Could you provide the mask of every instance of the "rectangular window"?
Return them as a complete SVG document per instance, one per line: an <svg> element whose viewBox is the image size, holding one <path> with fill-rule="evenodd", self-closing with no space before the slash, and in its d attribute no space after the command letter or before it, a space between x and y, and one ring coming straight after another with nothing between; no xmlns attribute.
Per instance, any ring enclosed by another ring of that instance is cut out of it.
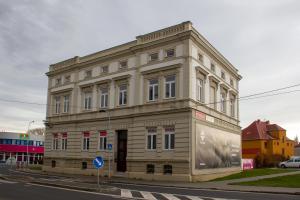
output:
<svg viewBox="0 0 300 200"><path fill-rule="evenodd" d="M222 92L221 95L221 112L226 113L226 96L225 92Z"/></svg>
<svg viewBox="0 0 300 200"><path fill-rule="evenodd" d="M216 91L215 87L212 87L211 85L210 90L210 100L209 104L212 108L216 109L216 104L217 106L216 101Z"/></svg>
<svg viewBox="0 0 300 200"><path fill-rule="evenodd" d="M155 166L152 164L147 164L147 169L146 170L148 174L153 174L155 171Z"/></svg>
<svg viewBox="0 0 300 200"><path fill-rule="evenodd" d="M211 71L214 72L215 72L215 64L211 63Z"/></svg>
<svg viewBox="0 0 300 200"><path fill-rule="evenodd" d="M85 78L89 78L92 77L92 70L86 70L85 73Z"/></svg>
<svg viewBox="0 0 300 200"><path fill-rule="evenodd" d="M230 111L231 117L235 117L235 98L233 95L230 100Z"/></svg>
<svg viewBox="0 0 300 200"><path fill-rule="evenodd" d="M153 80L149 80L149 101L154 101L158 99L158 79L151 79Z"/></svg>
<svg viewBox="0 0 300 200"><path fill-rule="evenodd" d="M166 129L165 127L164 143L164 149L167 150L173 150L175 146L175 131L174 127L167 127Z"/></svg>
<svg viewBox="0 0 300 200"><path fill-rule="evenodd" d="M108 66L104 66L102 67L101 68L101 73L108 73L109 71L109 67Z"/></svg>
<svg viewBox="0 0 300 200"><path fill-rule="evenodd" d="M167 50L166 51L166 57L174 57L175 55L175 50L173 49L169 49Z"/></svg>
<svg viewBox="0 0 300 200"><path fill-rule="evenodd" d="M157 133L156 128L148 128L147 141L147 148L148 150L152 150L156 149L156 141Z"/></svg>
<svg viewBox="0 0 300 200"><path fill-rule="evenodd" d="M174 98L175 96L175 75L173 75L165 77L165 98Z"/></svg>
<svg viewBox="0 0 300 200"><path fill-rule="evenodd" d="M233 88L234 86L234 82L232 78L230 80L230 84Z"/></svg>
<svg viewBox="0 0 300 200"><path fill-rule="evenodd" d="M226 78L225 72L223 70L221 73L221 78L225 80Z"/></svg>
<svg viewBox="0 0 300 200"><path fill-rule="evenodd" d="M101 88L100 91L101 95L100 93L100 107L103 108L107 108L108 106L108 88Z"/></svg>
<svg viewBox="0 0 300 200"><path fill-rule="evenodd" d="M128 66L127 60L125 61L120 61L119 64L119 69L126 69Z"/></svg>
<svg viewBox="0 0 300 200"><path fill-rule="evenodd" d="M126 105L127 103L127 85L120 85L119 88L119 105Z"/></svg>
<svg viewBox="0 0 300 200"><path fill-rule="evenodd" d="M90 92L85 92L84 95L84 109L86 110L90 110L91 109L92 101L92 93Z"/></svg>
<svg viewBox="0 0 300 200"><path fill-rule="evenodd" d="M56 96L58 97L55 97L55 113L58 114L60 113L60 96Z"/></svg>
<svg viewBox="0 0 300 200"><path fill-rule="evenodd" d="M83 150L89 150L90 137L90 133L88 132L84 132L83 135Z"/></svg>
<svg viewBox="0 0 300 200"><path fill-rule="evenodd" d="M55 85L57 86L61 85L61 78L57 78L55 81Z"/></svg>
<svg viewBox="0 0 300 200"><path fill-rule="evenodd" d="M65 83L70 83L71 77L72 76L69 75L65 76Z"/></svg>
<svg viewBox="0 0 300 200"><path fill-rule="evenodd" d="M172 174L172 165L164 165L163 169L163 173L167 175L168 174Z"/></svg>
<svg viewBox="0 0 300 200"><path fill-rule="evenodd" d="M58 148L58 134L53 134L52 148L53 150L57 150Z"/></svg>
<svg viewBox="0 0 300 200"><path fill-rule="evenodd" d="M150 61L154 61L158 60L158 53L153 53L149 55Z"/></svg>
<svg viewBox="0 0 300 200"><path fill-rule="evenodd" d="M61 142L61 149L63 150L67 150L67 133L63 133L62 135Z"/></svg>
<svg viewBox="0 0 300 200"><path fill-rule="evenodd" d="M82 162L82 168L83 170L87 169L87 162Z"/></svg>
<svg viewBox="0 0 300 200"><path fill-rule="evenodd" d="M68 113L69 111L70 102L69 101L69 96L67 95L68 96L64 96L64 110L63 108L64 113Z"/></svg>
<svg viewBox="0 0 300 200"><path fill-rule="evenodd" d="M107 131L100 131L99 140L99 150L106 150L107 146Z"/></svg>
<svg viewBox="0 0 300 200"><path fill-rule="evenodd" d="M204 103L204 81L201 79L197 79L197 100L203 103Z"/></svg>
<svg viewBox="0 0 300 200"><path fill-rule="evenodd" d="M198 55L198 59L202 64L203 62L203 56L200 52Z"/></svg>

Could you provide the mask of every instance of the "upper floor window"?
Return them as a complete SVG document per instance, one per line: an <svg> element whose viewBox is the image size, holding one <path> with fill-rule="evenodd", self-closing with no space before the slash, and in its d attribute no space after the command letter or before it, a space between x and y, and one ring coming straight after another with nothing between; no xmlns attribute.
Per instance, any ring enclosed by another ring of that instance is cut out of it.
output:
<svg viewBox="0 0 300 200"><path fill-rule="evenodd" d="M230 113L231 117L235 117L235 98L233 95L230 100Z"/></svg>
<svg viewBox="0 0 300 200"><path fill-rule="evenodd" d="M70 75L66 75L64 79L65 79L65 83L70 83L71 80L71 76Z"/></svg>
<svg viewBox="0 0 300 200"><path fill-rule="evenodd" d="M108 106L108 88L101 88L100 91L100 107L103 108L107 108Z"/></svg>
<svg viewBox="0 0 300 200"><path fill-rule="evenodd" d="M60 113L60 96L56 96L55 99L55 113L58 114Z"/></svg>
<svg viewBox="0 0 300 200"><path fill-rule="evenodd" d="M197 90L196 92L197 96L197 100L203 103L204 101L204 81L201 79L197 79Z"/></svg>
<svg viewBox="0 0 300 200"><path fill-rule="evenodd" d="M175 97L175 75L173 75L165 77L165 98L171 98Z"/></svg>
<svg viewBox="0 0 300 200"><path fill-rule="evenodd" d="M61 149L63 150L67 150L67 133L63 133L62 135L61 142Z"/></svg>
<svg viewBox="0 0 300 200"><path fill-rule="evenodd" d="M170 49L166 50L166 57L174 57L175 55L175 49Z"/></svg>
<svg viewBox="0 0 300 200"><path fill-rule="evenodd" d="M102 66L101 69L101 73L108 73L109 71L109 67L107 66Z"/></svg>
<svg viewBox="0 0 300 200"><path fill-rule="evenodd" d="M210 96L209 94L210 100L209 104L212 108L216 109L216 104L217 106L216 101L216 88L212 86L210 88Z"/></svg>
<svg viewBox="0 0 300 200"><path fill-rule="evenodd" d="M166 129L165 127L164 142L164 149L167 150L173 150L175 146L175 131L174 127L167 127Z"/></svg>
<svg viewBox="0 0 300 200"><path fill-rule="evenodd" d="M203 62L203 54L199 53L198 54L198 59L202 64Z"/></svg>
<svg viewBox="0 0 300 200"><path fill-rule="evenodd" d="M226 76L224 71L221 71L221 77L222 79L226 79Z"/></svg>
<svg viewBox="0 0 300 200"><path fill-rule="evenodd" d="M211 63L211 67L210 68L212 72L215 72L215 64Z"/></svg>
<svg viewBox="0 0 300 200"><path fill-rule="evenodd" d="M158 53L153 53L149 55L149 57L150 61L154 61L158 60Z"/></svg>
<svg viewBox="0 0 300 200"><path fill-rule="evenodd" d="M234 86L234 82L232 78L230 80L230 84L233 88Z"/></svg>
<svg viewBox="0 0 300 200"><path fill-rule="evenodd" d="M221 111L224 113L226 113L226 94L227 93L223 92L221 94Z"/></svg>
<svg viewBox="0 0 300 200"><path fill-rule="evenodd" d="M83 150L89 150L90 142L90 133L88 132L84 132L83 135Z"/></svg>
<svg viewBox="0 0 300 200"><path fill-rule="evenodd" d="M67 96L64 96L64 105L63 109L64 113L68 113L69 111L70 103L69 99L69 95L65 95Z"/></svg>
<svg viewBox="0 0 300 200"><path fill-rule="evenodd" d="M84 109L86 110L90 110L91 109L92 101L92 93L90 92L85 92L84 95Z"/></svg>
<svg viewBox="0 0 300 200"><path fill-rule="evenodd" d="M152 150L156 149L156 132L157 134L156 128L148 128L147 141L147 148L148 150Z"/></svg>
<svg viewBox="0 0 300 200"><path fill-rule="evenodd" d="M58 148L58 134L53 134L52 147L53 150L57 150Z"/></svg>
<svg viewBox="0 0 300 200"><path fill-rule="evenodd" d="M149 101L154 101L158 99L158 79L151 79L153 80L149 80Z"/></svg>
<svg viewBox="0 0 300 200"><path fill-rule="evenodd" d="M56 86L61 85L62 81L61 83L61 78L56 78L55 83Z"/></svg>
<svg viewBox="0 0 300 200"><path fill-rule="evenodd" d="M106 150L107 146L107 132L105 131L100 131L99 140L99 150Z"/></svg>
<svg viewBox="0 0 300 200"><path fill-rule="evenodd" d="M119 88L119 105L126 105L127 103L127 85L123 84L125 85L120 85Z"/></svg>
<svg viewBox="0 0 300 200"><path fill-rule="evenodd" d="M128 67L128 63L126 59L125 61L120 61L119 64L119 69L126 69Z"/></svg>
<svg viewBox="0 0 300 200"><path fill-rule="evenodd" d="M86 70L85 73L85 78L89 78L92 77L92 70Z"/></svg>

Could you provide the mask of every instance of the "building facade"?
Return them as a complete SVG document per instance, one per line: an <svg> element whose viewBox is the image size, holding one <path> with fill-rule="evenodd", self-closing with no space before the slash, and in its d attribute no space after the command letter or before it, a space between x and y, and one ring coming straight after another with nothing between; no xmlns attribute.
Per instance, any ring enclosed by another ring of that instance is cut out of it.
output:
<svg viewBox="0 0 300 200"><path fill-rule="evenodd" d="M155 180L175 180L186 181L205 180L235 172L241 169L241 130L239 124L239 106L238 101L240 76L237 69L231 64L200 34L193 27L191 22L186 22L137 37L134 41L82 57L76 57L51 65L47 73L48 79L48 105L46 126L45 161L43 169L47 171L55 170L65 173L96 174L97 172L91 164L96 155L104 157L105 164L101 171L102 175L122 176ZM108 144L112 144L112 150L108 149Z"/></svg>
<svg viewBox="0 0 300 200"><path fill-rule="evenodd" d="M276 124L271 124L267 121L256 120L246 128L242 130L242 152L243 158L250 158L255 159L259 157L264 160L269 161L276 158L276 157L284 159L289 158L294 155L294 141L286 137L286 130Z"/></svg>
<svg viewBox="0 0 300 200"><path fill-rule="evenodd" d="M294 152L295 157L296 156L300 156L300 143L299 143L295 145Z"/></svg>
<svg viewBox="0 0 300 200"><path fill-rule="evenodd" d="M29 158L30 164L42 164L43 162L44 148L44 136L40 135L36 135L30 134L29 139L27 134L8 132L0 132L0 160L1 162L5 162L9 159L14 157L17 162L23 163L27 162L27 158ZM29 155L27 157L27 153L28 151ZM28 147L27 145L28 142Z"/></svg>

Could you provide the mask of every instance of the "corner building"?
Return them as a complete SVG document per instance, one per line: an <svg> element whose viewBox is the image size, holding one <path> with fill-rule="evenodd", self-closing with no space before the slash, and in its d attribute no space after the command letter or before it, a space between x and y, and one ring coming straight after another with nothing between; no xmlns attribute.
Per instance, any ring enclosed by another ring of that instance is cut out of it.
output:
<svg viewBox="0 0 300 200"><path fill-rule="evenodd" d="M238 101L240 76L237 69L231 64L200 34L193 27L191 22L184 22L177 25L136 37L136 40L82 57L76 57L51 65L47 73L48 79L48 101L44 166L44 170L67 173L86 174L98 174L91 161L97 156L103 156L106 165L100 170L100 175L108 175L110 165L110 175L151 180L191 181L206 180L225 175L241 170L241 129L239 125L239 105ZM108 149L108 144L112 144L112 150Z"/></svg>

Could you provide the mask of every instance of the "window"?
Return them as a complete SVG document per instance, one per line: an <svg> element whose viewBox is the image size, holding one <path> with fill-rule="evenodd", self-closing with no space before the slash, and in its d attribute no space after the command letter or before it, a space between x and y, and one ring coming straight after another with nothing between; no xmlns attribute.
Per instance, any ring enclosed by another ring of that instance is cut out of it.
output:
<svg viewBox="0 0 300 200"><path fill-rule="evenodd" d="M234 86L234 82L232 78L230 80L230 84L233 88Z"/></svg>
<svg viewBox="0 0 300 200"><path fill-rule="evenodd" d="M175 75L170 75L172 76L167 76L165 79L165 98L171 98L175 97Z"/></svg>
<svg viewBox="0 0 300 200"><path fill-rule="evenodd" d="M200 53L198 53L198 59L202 64L203 62L203 55Z"/></svg>
<svg viewBox="0 0 300 200"><path fill-rule="evenodd" d="M267 142L265 142L264 145L265 148L267 148Z"/></svg>
<svg viewBox="0 0 300 200"><path fill-rule="evenodd" d="M173 49L169 49L167 50L166 51L166 57L174 57L175 55L175 50Z"/></svg>
<svg viewBox="0 0 300 200"><path fill-rule="evenodd" d="M107 108L108 106L108 88L101 88L100 91L101 95L100 93L100 107L103 108Z"/></svg>
<svg viewBox="0 0 300 200"><path fill-rule="evenodd" d="M89 70L85 71L85 78L89 78L92 77L92 70Z"/></svg>
<svg viewBox="0 0 300 200"><path fill-rule="evenodd" d="M156 128L148 128L147 141L147 148L148 150L152 150L156 149Z"/></svg>
<svg viewBox="0 0 300 200"><path fill-rule="evenodd" d="M168 174L172 174L172 165L164 165L163 169L163 173L166 175Z"/></svg>
<svg viewBox="0 0 300 200"><path fill-rule="evenodd" d="M56 162L57 161L53 160L51 162L51 167L54 168L56 167Z"/></svg>
<svg viewBox="0 0 300 200"><path fill-rule="evenodd" d="M65 83L70 83L71 78L70 75L66 75L68 76L65 76Z"/></svg>
<svg viewBox="0 0 300 200"><path fill-rule="evenodd" d="M53 150L57 150L58 148L58 134L53 134L52 148Z"/></svg>
<svg viewBox="0 0 300 200"><path fill-rule="evenodd" d="M215 64L211 63L211 71L214 72L215 72Z"/></svg>
<svg viewBox="0 0 300 200"><path fill-rule="evenodd" d="M106 150L107 146L107 132L105 131L100 131L99 140L99 150Z"/></svg>
<svg viewBox="0 0 300 200"><path fill-rule="evenodd" d="M167 150L173 150L175 145L175 132L174 127L167 127L166 129L165 127L164 143L164 149Z"/></svg>
<svg viewBox="0 0 300 200"><path fill-rule="evenodd" d="M56 86L61 85L61 78L57 78L55 81L55 84Z"/></svg>
<svg viewBox="0 0 300 200"><path fill-rule="evenodd" d="M149 80L149 101L154 101L158 99L158 79L151 79L153 80Z"/></svg>
<svg viewBox="0 0 300 200"><path fill-rule="evenodd" d="M82 162L82 169L87 169L87 162Z"/></svg>
<svg viewBox="0 0 300 200"><path fill-rule="evenodd" d="M211 86L210 89L210 100L209 104L210 104L212 108L216 109L216 104L217 106L216 101L216 91L215 87Z"/></svg>
<svg viewBox="0 0 300 200"><path fill-rule="evenodd" d="M69 104L70 104L69 100L69 96L64 96L64 108L63 109L64 113L68 113L69 111Z"/></svg>
<svg viewBox="0 0 300 200"><path fill-rule="evenodd" d="M119 69L125 69L129 66L126 65L128 65L127 60L125 61L120 61L119 64Z"/></svg>
<svg viewBox="0 0 300 200"><path fill-rule="evenodd" d="M152 164L147 164L146 169L147 173L149 174L153 174L155 171L155 166Z"/></svg>
<svg viewBox="0 0 300 200"><path fill-rule="evenodd" d="M88 132L84 132L83 135L83 150L89 150L90 137L90 133Z"/></svg>
<svg viewBox="0 0 300 200"><path fill-rule="evenodd" d="M204 103L204 81L201 79L197 79L197 90L196 92L197 96L197 100L203 103Z"/></svg>
<svg viewBox="0 0 300 200"><path fill-rule="evenodd" d="M62 135L61 142L61 149L63 150L67 150L67 133L63 133Z"/></svg>
<svg viewBox="0 0 300 200"><path fill-rule="evenodd" d="M90 110L91 108L92 100L92 96L91 92L85 92L84 95L84 109L86 110Z"/></svg>
<svg viewBox="0 0 300 200"><path fill-rule="evenodd" d="M154 61L158 60L158 53L153 53L149 55L150 61Z"/></svg>
<svg viewBox="0 0 300 200"><path fill-rule="evenodd" d="M222 79L226 79L226 76L224 71L221 71L221 77Z"/></svg>
<svg viewBox="0 0 300 200"><path fill-rule="evenodd" d="M221 112L226 113L226 94L227 93L223 92L221 94Z"/></svg>
<svg viewBox="0 0 300 200"><path fill-rule="evenodd" d="M109 71L109 67L108 66L104 66L102 67L101 68L101 73L108 73Z"/></svg>
<svg viewBox="0 0 300 200"><path fill-rule="evenodd" d="M230 111L231 117L235 117L235 98L233 95L230 100Z"/></svg>
<svg viewBox="0 0 300 200"><path fill-rule="evenodd" d="M55 113L58 114L60 113L60 96L56 96L58 97L55 97Z"/></svg>
<svg viewBox="0 0 300 200"><path fill-rule="evenodd" d="M127 85L120 85L119 88L119 105L126 105L127 103Z"/></svg>

